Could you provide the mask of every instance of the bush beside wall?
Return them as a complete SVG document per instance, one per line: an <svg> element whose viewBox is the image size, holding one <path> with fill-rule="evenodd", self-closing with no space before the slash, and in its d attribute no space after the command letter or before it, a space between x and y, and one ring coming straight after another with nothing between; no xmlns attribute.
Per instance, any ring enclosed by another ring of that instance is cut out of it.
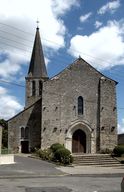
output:
<svg viewBox="0 0 124 192"><path fill-rule="evenodd" d="M56 144L53 144L50 148L42 150L40 148L37 152L36 150L36 154L43 160L47 160L56 162L64 165L68 165L72 163L73 162L73 158L70 151L67 149L62 145L58 143L54 143Z"/></svg>
<svg viewBox="0 0 124 192"><path fill-rule="evenodd" d="M113 151L113 154L118 157L120 157L124 155L124 145L119 145L115 147Z"/></svg>

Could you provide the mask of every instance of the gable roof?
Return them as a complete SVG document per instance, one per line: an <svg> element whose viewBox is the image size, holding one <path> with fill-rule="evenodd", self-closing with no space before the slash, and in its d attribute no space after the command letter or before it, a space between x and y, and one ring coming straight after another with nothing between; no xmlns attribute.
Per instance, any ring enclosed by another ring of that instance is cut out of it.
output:
<svg viewBox="0 0 124 192"><path fill-rule="evenodd" d="M6 122L9 122L10 121L21 114L29 109L36 104L36 103L41 102L41 97L40 99L33 103L33 104L26 108L23 108L25 109L21 111L14 116L7 120Z"/></svg>
<svg viewBox="0 0 124 192"><path fill-rule="evenodd" d="M74 61L74 62L69 65L64 69L56 75L52 77L51 77L50 81L51 80L53 79L58 77L56 76L58 76L63 72L71 67L76 64L80 64L81 62L85 62L85 64L89 66L95 71L101 75L101 76L106 78L110 80L116 82L114 83L118 84L118 82L106 76L102 73L100 72L91 65L86 61L80 57L79 58Z"/></svg>

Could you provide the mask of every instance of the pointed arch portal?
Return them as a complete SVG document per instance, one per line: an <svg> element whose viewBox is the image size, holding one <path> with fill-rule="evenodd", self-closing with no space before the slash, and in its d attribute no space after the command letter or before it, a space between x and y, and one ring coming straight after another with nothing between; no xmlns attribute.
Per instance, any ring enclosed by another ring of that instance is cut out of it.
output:
<svg viewBox="0 0 124 192"><path fill-rule="evenodd" d="M73 133L72 140L72 153L86 153L86 136L85 132L79 129L77 130Z"/></svg>

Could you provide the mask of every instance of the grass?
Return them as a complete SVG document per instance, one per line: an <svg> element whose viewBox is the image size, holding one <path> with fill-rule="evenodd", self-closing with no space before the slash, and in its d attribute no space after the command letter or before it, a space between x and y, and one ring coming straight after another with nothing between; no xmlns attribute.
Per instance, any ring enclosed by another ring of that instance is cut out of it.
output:
<svg viewBox="0 0 124 192"><path fill-rule="evenodd" d="M11 151L7 148L3 148L5 149L1 149L1 154L11 154Z"/></svg>

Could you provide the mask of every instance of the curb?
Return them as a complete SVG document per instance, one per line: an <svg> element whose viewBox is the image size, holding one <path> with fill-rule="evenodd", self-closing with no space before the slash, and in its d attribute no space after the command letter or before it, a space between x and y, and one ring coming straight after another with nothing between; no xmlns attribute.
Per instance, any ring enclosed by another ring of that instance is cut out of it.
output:
<svg viewBox="0 0 124 192"><path fill-rule="evenodd" d="M48 178L61 177L68 176L71 174L61 174L59 175L21 175L23 176L19 175L21 176L17 175L12 175L0 176L0 179L24 179L37 178Z"/></svg>

